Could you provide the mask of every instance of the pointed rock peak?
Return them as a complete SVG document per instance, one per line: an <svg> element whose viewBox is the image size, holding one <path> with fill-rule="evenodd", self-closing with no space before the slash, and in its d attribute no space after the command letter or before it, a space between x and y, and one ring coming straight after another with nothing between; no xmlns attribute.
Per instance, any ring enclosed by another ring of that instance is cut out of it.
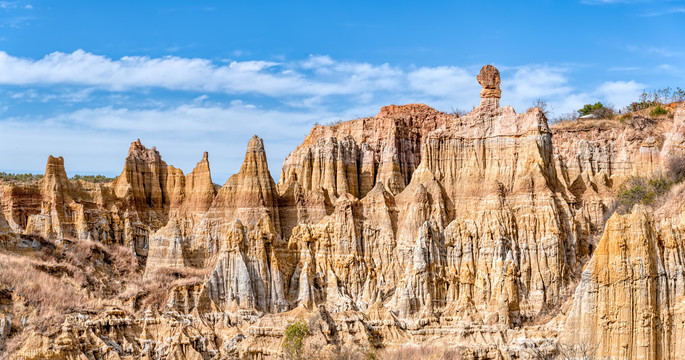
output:
<svg viewBox="0 0 685 360"><path fill-rule="evenodd" d="M424 184L420 183L419 183L417 187L415 188L415 192L411 195L413 195L413 203L415 204L420 203L424 203L428 201L428 192Z"/></svg>
<svg viewBox="0 0 685 360"><path fill-rule="evenodd" d="M240 174L254 176L258 174L266 174L265 177L271 178L268 168L268 163L262 139L255 135L250 140L248 143L244 161L239 172Z"/></svg>
<svg viewBox="0 0 685 360"><path fill-rule="evenodd" d="M195 181L202 181L211 184L211 176L208 158L208 153L204 151L202 158L196 165L192 172L188 174L188 177L191 177L195 179ZM187 183L187 185L194 185L191 183Z"/></svg>
<svg viewBox="0 0 685 360"><path fill-rule="evenodd" d="M198 162L192 172L186 176L185 187L185 198L182 210L198 213L205 212L210 206L217 192L212 182L210 167L208 160L208 153L204 152L202 160Z"/></svg>
<svg viewBox="0 0 685 360"><path fill-rule="evenodd" d="M256 135L255 135L249 140L247 148L247 152L262 152L266 151L264 149L263 140Z"/></svg>
<svg viewBox="0 0 685 360"><path fill-rule="evenodd" d="M208 172L209 170L208 152L204 151L202 158L196 165L196 166L191 173L196 173L199 171Z"/></svg>
<svg viewBox="0 0 685 360"><path fill-rule="evenodd" d="M156 146L151 149L146 148L141 142L139 138L136 141L132 142L128 152L127 159L140 160L147 162L156 162L161 161L161 157L159 153L156 149Z"/></svg>

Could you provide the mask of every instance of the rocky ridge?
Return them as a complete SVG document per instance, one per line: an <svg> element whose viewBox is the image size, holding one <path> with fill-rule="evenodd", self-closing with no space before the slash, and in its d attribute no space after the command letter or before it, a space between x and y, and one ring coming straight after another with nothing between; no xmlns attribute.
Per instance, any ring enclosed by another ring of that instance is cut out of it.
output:
<svg viewBox="0 0 685 360"><path fill-rule="evenodd" d="M302 144L285 159L278 185L271 177L262 140L255 136L248 143L243 166L218 191L213 187L207 152L189 175L163 162L158 151L132 142L121 176L107 184L68 180L62 158L49 157L44 179L34 184L1 183L0 244L6 256L25 257L47 246L71 252L70 244L83 242L125 247L140 265L137 275L120 275L125 292L104 296L108 309L76 312L64 318L60 327L44 330L12 320L30 313L24 306L35 306L14 288L0 288L0 352L6 341L18 341L11 355L23 359L129 358L180 359L280 358L283 332L290 320L306 319L310 330L307 347L322 357L348 352L367 353L411 343L439 342L473 359L529 358L550 343L593 344L598 355L620 358L675 359L683 353L680 337L683 327L682 213L677 201L655 215L645 207L604 220L618 185L631 174L661 172L668 161L683 155L685 107L677 108L673 122L631 119L629 124L576 127L562 125L550 128L539 108L518 114L510 107L500 107L499 71L487 65L476 78L483 87L480 106L460 118L417 104L383 107L377 116L313 128ZM151 305L152 289L136 290L128 276L147 283L176 278L162 291L163 304ZM58 272L54 266L48 272L69 283L70 271ZM117 274L119 265L102 260Z"/></svg>

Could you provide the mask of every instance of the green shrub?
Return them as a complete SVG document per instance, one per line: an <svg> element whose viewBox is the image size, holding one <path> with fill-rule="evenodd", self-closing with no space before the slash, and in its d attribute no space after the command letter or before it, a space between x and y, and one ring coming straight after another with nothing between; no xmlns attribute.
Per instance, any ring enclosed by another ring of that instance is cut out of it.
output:
<svg viewBox="0 0 685 360"><path fill-rule="evenodd" d="M304 341L309 334L309 330L307 324L301 320L296 321L288 324L285 330L285 337L283 347L289 359L298 360L304 359L303 355Z"/></svg>
<svg viewBox="0 0 685 360"><path fill-rule="evenodd" d="M668 193L673 186L681 182L685 179L685 158L681 157L672 157L666 164L666 168L664 173L651 177L632 176L619 186L616 197L620 212L629 212L635 204L639 204L653 206Z"/></svg>
<svg viewBox="0 0 685 360"><path fill-rule="evenodd" d="M110 182L115 179L114 178L106 177L102 175L75 175L70 179L75 181L78 180L82 180L84 181L96 183L101 183Z"/></svg>
<svg viewBox="0 0 685 360"><path fill-rule="evenodd" d="M606 106L600 102L593 104L588 104L584 105L581 109L577 111L580 116L583 116L593 114L601 118L609 118L613 117L615 110L610 106Z"/></svg>
<svg viewBox="0 0 685 360"><path fill-rule="evenodd" d="M655 108L650 111L650 116L656 117L654 116L664 115L668 113L668 110L661 106L661 104L658 104Z"/></svg>

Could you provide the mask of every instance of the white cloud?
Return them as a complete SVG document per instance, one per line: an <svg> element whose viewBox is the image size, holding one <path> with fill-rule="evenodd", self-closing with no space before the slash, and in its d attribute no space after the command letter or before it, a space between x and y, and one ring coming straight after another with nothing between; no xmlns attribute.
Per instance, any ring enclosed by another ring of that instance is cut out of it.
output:
<svg viewBox="0 0 685 360"><path fill-rule="evenodd" d="M612 82L605 82L599 86L596 92L597 96L603 99L606 103L620 108L627 105L632 102L637 100L640 94L645 87L645 85L634 81L614 81Z"/></svg>
<svg viewBox="0 0 685 360"><path fill-rule="evenodd" d="M439 96L455 96L464 95L465 91L477 92L480 87L474 80L473 75L461 68L450 66L440 66L438 67L423 67L409 73L408 76L409 83L411 87L428 95Z"/></svg>
<svg viewBox="0 0 685 360"><path fill-rule="evenodd" d="M569 70L565 68L539 65L530 65L513 68L514 72L511 76L504 73L501 86L502 88L502 105L511 105L519 111L524 111L531 106L536 99L541 99L546 100L554 112L567 112L571 110L566 108L566 106L557 106L563 103L563 99L572 93L573 89L568 83L568 79L566 75Z"/></svg>
<svg viewBox="0 0 685 360"><path fill-rule="evenodd" d="M546 100L552 117L567 113L574 112L585 104L599 101L619 107L625 106L637 99L645 85L632 80L626 81L614 81L604 82L596 86L583 89L576 88L570 84L568 76L570 69L561 67L554 67L535 65L516 67L513 75L509 76L504 75L502 82L502 105L512 104L518 111L524 111L531 106L536 99Z"/></svg>
<svg viewBox="0 0 685 360"><path fill-rule="evenodd" d="M48 155L65 156L68 173L99 172L115 174L121 171L128 144L139 137L147 147L156 146L167 163L179 167L186 172L191 170L200 158L203 151L209 151L212 161L212 170L215 180L223 181L238 170L243 158L246 143L252 135L257 134L265 139L272 175L277 179L284 158L304 136L315 121L327 122L336 119L332 114L277 111L266 110L234 100L229 106L210 106L198 104L148 110L108 107L82 109L37 120L22 117L5 119L1 121L3 131L0 135L0 153L15 155L0 159L0 169L22 171L42 169ZM22 148L22 152L15 152L16 148Z"/></svg>
<svg viewBox="0 0 685 360"><path fill-rule="evenodd" d="M77 103L82 102L88 99L95 90L91 88L75 89L63 89L60 91L50 92L40 91L34 88L24 89L26 90L15 91L10 93L10 99L32 103L47 103L55 101L70 103Z"/></svg>
<svg viewBox="0 0 685 360"><path fill-rule="evenodd" d="M310 55L308 59L301 64L304 69L317 69L321 70L331 66L335 64L335 63L330 56L320 56Z"/></svg>
<svg viewBox="0 0 685 360"><path fill-rule="evenodd" d="M386 64L377 66L366 63L336 62L327 57L314 57L300 67L295 63L280 63L268 61L234 61L226 65L217 65L205 59L169 56L160 58L153 58L142 56L127 56L117 60L78 50L72 53L54 52L38 60L15 57L0 51L0 84L13 85L76 85L96 87L114 91L123 91L146 88L162 88L172 90L212 92L231 94L255 93L270 96L297 95L312 95L321 96L357 93L363 90L382 90L398 85L397 76L402 76L401 71ZM309 77L300 70L315 70L316 76Z"/></svg>
<svg viewBox="0 0 685 360"><path fill-rule="evenodd" d="M641 69L640 67L632 66L626 66L620 67L622 66L618 66L616 67L611 67L607 70L609 71L613 71L628 72L637 71Z"/></svg>
<svg viewBox="0 0 685 360"><path fill-rule="evenodd" d="M449 66L403 68L391 65L337 60L325 55L309 57L301 61L236 61L218 64L206 59L173 57L150 58L130 56L114 59L79 50L72 53L55 52L40 59L19 58L0 51L0 89L4 88L4 113L0 113L0 153L17 154L10 157L0 157L0 171L35 171L43 168L45 159L49 154L65 156L68 172L102 172L113 175L120 171L129 142L139 138L148 146L157 146L167 162L189 172L206 149L210 152L213 173L219 182L238 170L243 157L245 143L255 133L265 138L272 176L278 177L283 158L298 145L315 122L324 123L375 115L382 105L423 102L444 112L456 107L468 110L478 104L480 87L475 79L478 69ZM569 82L570 68L539 65L528 65L510 68L502 67L502 105L512 105L519 111L525 111L537 97L545 99L556 114L577 110L585 103L603 100L623 106L643 85L630 80L603 83L594 89L576 89ZM18 116L12 105L29 102L49 109L41 116ZM163 95L155 95L151 89L166 89ZM166 98L167 92L177 92Z"/></svg>
<svg viewBox="0 0 685 360"><path fill-rule="evenodd" d="M650 12L648 13L644 13L643 16L650 17L667 15L676 14L680 14L685 13L685 7L673 7L663 10Z"/></svg>
<svg viewBox="0 0 685 360"><path fill-rule="evenodd" d="M209 97L208 95L204 94L199 96L194 99L193 100L194 103L201 103L208 99Z"/></svg>

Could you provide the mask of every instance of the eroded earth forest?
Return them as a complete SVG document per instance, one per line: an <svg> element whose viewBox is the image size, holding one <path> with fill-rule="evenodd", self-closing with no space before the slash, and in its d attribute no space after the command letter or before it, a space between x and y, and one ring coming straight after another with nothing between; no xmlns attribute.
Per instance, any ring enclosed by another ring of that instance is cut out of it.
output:
<svg viewBox="0 0 685 360"><path fill-rule="evenodd" d="M278 183L274 182L260 137L249 139L242 168L221 186L213 185L207 152L189 175L163 161L158 150L133 141L119 176L109 183L68 179L63 157L49 157L43 178L0 183L0 357L10 359L391 359L392 353L412 343L418 355L428 346L438 359L546 359L584 352L596 359L677 359L685 357L685 186L679 182L685 170L685 104L657 117L636 114L617 120L576 121L550 125L538 107L518 114L510 106L500 107L500 75L493 66L484 66L477 79L482 86L480 105L464 115L442 113L422 104L383 107L376 116L315 127L284 161ZM639 191L668 188L649 199Z"/></svg>

